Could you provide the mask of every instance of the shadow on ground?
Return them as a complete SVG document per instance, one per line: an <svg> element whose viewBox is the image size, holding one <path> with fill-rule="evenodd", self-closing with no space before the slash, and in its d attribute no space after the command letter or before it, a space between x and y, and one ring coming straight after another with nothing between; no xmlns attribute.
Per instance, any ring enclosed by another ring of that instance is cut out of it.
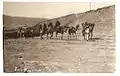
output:
<svg viewBox="0 0 120 76"><path fill-rule="evenodd" d="M93 38L88 41L95 41L100 40L104 40L104 39L96 37L97 38Z"/></svg>

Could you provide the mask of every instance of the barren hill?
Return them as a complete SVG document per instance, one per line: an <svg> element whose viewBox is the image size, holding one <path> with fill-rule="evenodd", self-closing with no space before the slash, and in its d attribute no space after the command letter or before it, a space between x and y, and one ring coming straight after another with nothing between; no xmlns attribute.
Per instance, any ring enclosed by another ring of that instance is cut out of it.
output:
<svg viewBox="0 0 120 76"><path fill-rule="evenodd" d="M91 22L95 23L108 21L111 20L115 20L115 5L111 5L111 6L104 7L93 10L88 11L83 13L80 13L76 15L80 23L87 21L87 22Z"/></svg>
<svg viewBox="0 0 120 76"><path fill-rule="evenodd" d="M44 18L38 18L24 17L16 17L5 15L3 15L3 23L4 27L9 28L14 28L22 26L26 26L24 25L29 26L35 25L37 22L43 21L48 19Z"/></svg>
<svg viewBox="0 0 120 76"><path fill-rule="evenodd" d="M95 23L107 21L111 20L115 20L115 5L110 5L112 6L108 6L96 9L88 11L81 13L76 14L72 14L60 17L52 19L49 19L48 22L50 21L54 23L55 23L56 20L58 20L63 24L64 24L71 20L73 25L73 26L79 23L81 26L81 23L86 21L89 22ZM43 22L38 22L41 23ZM45 22L47 22L46 20Z"/></svg>

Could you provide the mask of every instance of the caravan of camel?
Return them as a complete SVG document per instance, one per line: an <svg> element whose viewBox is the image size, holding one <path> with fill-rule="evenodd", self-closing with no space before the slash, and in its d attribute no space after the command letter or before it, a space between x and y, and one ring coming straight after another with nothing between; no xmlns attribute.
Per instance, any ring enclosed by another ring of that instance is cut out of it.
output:
<svg viewBox="0 0 120 76"><path fill-rule="evenodd" d="M54 32L56 36L57 39L58 34L62 34L61 35L60 39L64 39L63 38L64 33L66 33L69 35L67 37L70 41L73 35L77 41L77 34L76 33L77 31L80 26L78 23L75 27L73 26L69 26L70 22L64 25L61 25L60 21L56 21L55 25L54 26L52 22L48 23L50 24L45 24L45 22L42 26L42 24L38 24L39 26L39 34L34 34L34 29L31 27L22 27L18 28L16 36L18 37L16 38L26 38L30 37L35 38L33 37L39 36L42 40L43 38L43 36L46 35L47 40L48 38L53 39L54 39L53 36ZM82 25L82 32L81 32L84 38L84 40L88 40L87 41L91 39L92 39L93 33L93 29L95 24L93 23L83 22L85 23L80 24Z"/></svg>

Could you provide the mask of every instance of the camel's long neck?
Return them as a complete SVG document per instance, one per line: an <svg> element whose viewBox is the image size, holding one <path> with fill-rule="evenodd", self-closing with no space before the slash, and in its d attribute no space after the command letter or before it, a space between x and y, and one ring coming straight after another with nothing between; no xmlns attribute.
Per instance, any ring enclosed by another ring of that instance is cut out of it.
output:
<svg viewBox="0 0 120 76"><path fill-rule="evenodd" d="M78 26L76 26L76 32L78 30Z"/></svg>
<svg viewBox="0 0 120 76"><path fill-rule="evenodd" d="M94 25L91 25L90 27L90 31L93 31Z"/></svg>

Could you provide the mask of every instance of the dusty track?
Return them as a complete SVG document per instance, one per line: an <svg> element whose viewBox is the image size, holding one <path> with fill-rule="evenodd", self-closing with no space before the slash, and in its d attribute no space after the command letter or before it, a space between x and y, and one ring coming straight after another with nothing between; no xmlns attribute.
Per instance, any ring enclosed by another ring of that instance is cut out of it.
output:
<svg viewBox="0 0 120 76"><path fill-rule="evenodd" d="M83 40L83 38L80 33L80 30L78 33L78 40L67 40L65 36L64 35L64 40L55 40L57 39L49 40L51 39L47 40L46 39L40 40L39 38L29 39L9 39L4 41L4 60L5 64L4 69L5 67L5 72L13 72L15 66L19 66L21 65L21 61L23 61L25 64L24 68L26 68L30 71L35 72L114 72L115 68L115 28L111 26L114 26L115 25L109 25L109 29L111 30L107 30L108 27L104 27L98 28L100 29L102 29L102 31L98 32L99 30L96 28L95 27L93 40L89 41L88 42ZM18 55L22 56L21 60L18 59L17 56L20 56ZM104 32L104 33L101 32L105 31ZM96 26L98 27L100 26Z"/></svg>

